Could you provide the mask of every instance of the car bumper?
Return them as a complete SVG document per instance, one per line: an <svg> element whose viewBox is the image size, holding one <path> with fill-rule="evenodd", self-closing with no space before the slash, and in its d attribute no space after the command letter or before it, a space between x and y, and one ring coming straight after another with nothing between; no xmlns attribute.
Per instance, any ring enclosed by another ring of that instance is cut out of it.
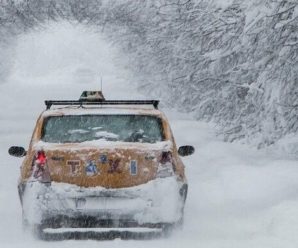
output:
<svg viewBox="0 0 298 248"><path fill-rule="evenodd" d="M45 185L38 182L27 182L23 197L23 210L24 216L30 224L42 224L46 226L61 227L87 227L102 226L106 227L115 226L130 226L159 227L165 223L175 223L182 219L184 205L187 189L187 185L173 177L159 178L142 185L128 188L114 189L108 189L100 187L88 188L84 188L69 184L53 182L51 185Z"/></svg>

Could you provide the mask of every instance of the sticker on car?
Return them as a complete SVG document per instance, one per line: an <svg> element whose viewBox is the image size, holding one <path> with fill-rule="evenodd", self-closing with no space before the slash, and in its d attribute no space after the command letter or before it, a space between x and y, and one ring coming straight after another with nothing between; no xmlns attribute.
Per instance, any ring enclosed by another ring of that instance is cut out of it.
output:
<svg viewBox="0 0 298 248"><path fill-rule="evenodd" d="M85 172L87 176L93 176L99 173L98 172L98 171L95 161L88 161L85 168Z"/></svg>
<svg viewBox="0 0 298 248"><path fill-rule="evenodd" d="M104 164L107 163L107 155L103 154L101 155L100 156L99 161Z"/></svg>
<svg viewBox="0 0 298 248"><path fill-rule="evenodd" d="M79 174L80 164L80 160L67 160L66 164L70 167L70 171L72 175L77 175Z"/></svg>
<svg viewBox="0 0 298 248"><path fill-rule="evenodd" d="M52 156L51 159L52 161L56 161L59 162L64 161L64 157L54 156Z"/></svg>
<svg viewBox="0 0 298 248"><path fill-rule="evenodd" d="M136 160L132 160L130 163L130 174L133 175L137 175L137 161Z"/></svg>
<svg viewBox="0 0 298 248"><path fill-rule="evenodd" d="M120 168L119 169L120 159L118 158L115 160L109 160L109 168L108 173L120 173L122 172Z"/></svg>

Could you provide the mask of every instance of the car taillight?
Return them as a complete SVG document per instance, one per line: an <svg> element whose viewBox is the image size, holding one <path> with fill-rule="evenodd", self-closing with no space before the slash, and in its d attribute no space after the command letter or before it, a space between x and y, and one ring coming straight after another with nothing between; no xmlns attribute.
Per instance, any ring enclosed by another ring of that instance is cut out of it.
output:
<svg viewBox="0 0 298 248"><path fill-rule="evenodd" d="M47 158L45 152L42 150L38 151L37 150L33 163L33 172L32 174L34 178L43 183L49 183L51 182L49 170L47 164Z"/></svg>
<svg viewBox="0 0 298 248"><path fill-rule="evenodd" d="M46 156L44 151L38 151L36 155L35 163L39 165L44 166L46 163Z"/></svg>
<svg viewBox="0 0 298 248"><path fill-rule="evenodd" d="M160 162L162 164L166 164L168 162L172 162L172 153L169 151L165 152L162 152Z"/></svg>
<svg viewBox="0 0 298 248"><path fill-rule="evenodd" d="M162 152L159 162L158 167L157 174L156 176L160 178L162 178L172 176L174 175L173 164L173 160L172 153L169 151L165 151L167 152Z"/></svg>

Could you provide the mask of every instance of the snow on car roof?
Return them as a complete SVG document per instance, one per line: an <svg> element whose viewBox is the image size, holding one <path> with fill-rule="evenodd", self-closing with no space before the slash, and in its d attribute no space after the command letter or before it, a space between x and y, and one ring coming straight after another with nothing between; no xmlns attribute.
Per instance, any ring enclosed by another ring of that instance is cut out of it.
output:
<svg viewBox="0 0 298 248"><path fill-rule="evenodd" d="M70 106L58 108L47 110L45 110L42 114L43 117L51 116L64 115L85 115L92 114L113 115L120 115L118 114L124 115L128 114L141 115L147 115L164 116L164 115L161 111L148 106L149 107L143 106L145 107L140 108L140 106L136 106L132 105L128 106L123 106L121 105L116 107L114 106L108 106L86 107Z"/></svg>

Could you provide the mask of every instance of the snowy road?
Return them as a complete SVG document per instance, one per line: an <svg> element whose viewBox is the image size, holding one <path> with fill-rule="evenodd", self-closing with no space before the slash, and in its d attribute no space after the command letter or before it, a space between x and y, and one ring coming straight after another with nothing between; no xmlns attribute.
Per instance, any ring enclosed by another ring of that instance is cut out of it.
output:
<svg viewBox="0 0 298 248"><path fill-rule="evenodd" d="M211 125L194 121L188 116L165 110L171 121L171 125L178 145L190 144L196 147L196 153L192 156L184 159L189 183L189 192L185 214L185 225L183 230L175 233L170 239L143 241L123 240L103 241L74 241L45 242L34 240L29 233L23 233L21 226L21 211L16 188L21 160L8 156L7 150L10 145L19 145L27 147L38 113L44 109L43 100L52 98L61 99L77 99L83 89L99 87L99 73L104 79L104 92L107 98L144 98L136 90L136 85L130 81L129 71L119 65L125 61L114 62L113 55L118 53L104 41L100 35L65 23L58 25L50 25L48 30L29 34L20 38L15 55L15 65L8 81L0 84L0 135L1 139L0 148L0 247L89 247L217 247L297 247L298 243L297 229L298 225L298 161L281 159L274 155L264 151L258 151L245 145L224 143L217 137Z"/></svg>

